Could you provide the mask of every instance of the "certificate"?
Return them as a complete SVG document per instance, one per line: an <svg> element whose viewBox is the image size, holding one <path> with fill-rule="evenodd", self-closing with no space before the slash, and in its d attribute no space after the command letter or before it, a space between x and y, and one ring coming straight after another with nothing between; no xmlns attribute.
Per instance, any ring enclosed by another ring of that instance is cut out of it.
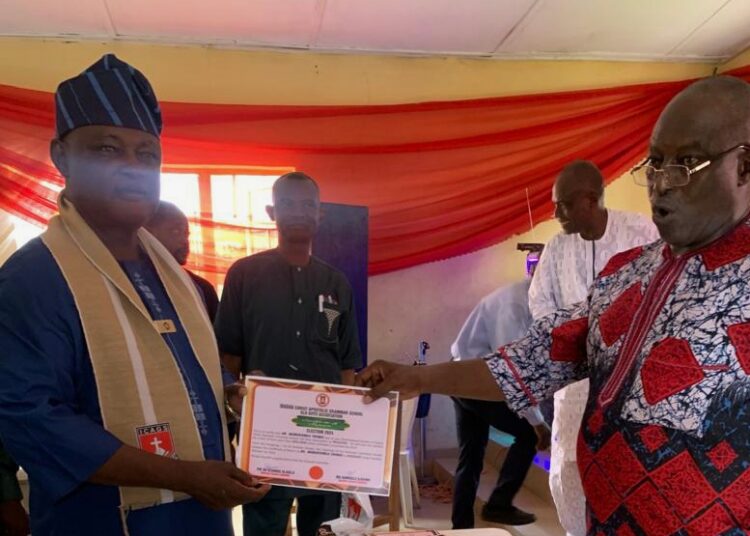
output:
<svg viewBox="0 0 750 536"><path fill-rule="evenodd" d="M263 483L282 486L337 491L351 491L385 496L389 494L394 455L398 401L398 393L392 393L370 404L364 404L362 399L369 389L263 377L249 376L246 380L247 394L243 403L237 458L237 465Z"/></svg>

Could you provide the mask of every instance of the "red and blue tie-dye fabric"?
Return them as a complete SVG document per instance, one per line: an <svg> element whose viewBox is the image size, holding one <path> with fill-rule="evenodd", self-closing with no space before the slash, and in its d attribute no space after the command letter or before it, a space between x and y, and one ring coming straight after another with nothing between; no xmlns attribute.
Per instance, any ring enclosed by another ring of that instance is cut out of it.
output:
<svg viewBox="0 0 750 536"><path fill-rule="evenodd" d="M593 284L586 302L539 319L523 339L502 348L486 361L511 406L519 412L567 384L587 376L592 384L578 444L578 460L588 504L589 534L629 534L650 536L744 534L750 527L750 286L750 225L745 221L719 241L693 254L674 258L661 241L614 257Z"/></svg>

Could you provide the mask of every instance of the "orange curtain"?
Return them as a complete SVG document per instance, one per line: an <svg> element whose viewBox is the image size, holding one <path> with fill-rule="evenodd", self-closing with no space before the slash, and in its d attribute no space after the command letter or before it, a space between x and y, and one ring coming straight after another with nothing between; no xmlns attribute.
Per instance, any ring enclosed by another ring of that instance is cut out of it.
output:
<svg viewBox="0 0 750 536"><path fill-rule="evenodd" d="M377 274L463 254L493 245L529 228L527 197L535 222L551 215L550 189L556 174L570 159L592 159L609 179L619 176L644 155L651 129L663 106L690 80L581 91L461 101L369 106L267 106L162 102L165 125L162 139L165 165L291 166L309 173L320 182L323 200L370 207L370 274ZM0 85L0 206L14 214L45 223L54 211L55 186L63 183L48 160L48 145L53 133L53 96L49 93ZM731 73L750 80L750 67Z"/></svg>

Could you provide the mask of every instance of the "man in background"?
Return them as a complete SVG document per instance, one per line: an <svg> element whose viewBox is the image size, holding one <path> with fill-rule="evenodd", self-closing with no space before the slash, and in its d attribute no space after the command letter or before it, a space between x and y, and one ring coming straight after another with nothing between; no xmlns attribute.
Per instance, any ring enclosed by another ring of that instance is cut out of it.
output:
<svg viewBox="0 0 750 536"><path fill-rule="evenodd" d="M659 239L656 228L650 219L640 214L607 209L604 205L604 182L600 171L594 163L589 161L574 161L564 167L554 184L552 195L556 218L563 230L551 239L542 253L536 274L529 287L529 308L534 319L540 318L561 308L584 300L594 279L614 254Z"/></svg>
<svg viewBox="0 0 750 536"><path fill-rule="evenodd" d="M158 239L173 256L181 266L185 266L190 253L189 233L190 234L188 218L176 205L164 201L160 201L156 212L145 228ZM210 319L214 321L218 307L219 299L213 285L205 279L195 274L189 270L185 270L200 291Z"/></svg>
<svg viewBox="0 0 750 536"><path fill-rule="evenodd" d="M489 437L489 428L493 427L514 437L514 443L509 447L495 487L481 513L482 520L509 525L522 525L536 522L536 516L513 506L513 499L521 487L536 454L537 436L531 424L511 410L505 402L496 402L453 397L459 446L459 457L453 492L452 523L454 529L474 528L474 503L484 463L484 456ZM538 258L534 252L527 257L527 279L501 287L482 299L469 315L451 348L454 360L470 359L487 355L503 345L524 336L532 321L528 306L528 289ZM541 443L540 448L548 447Z"/></svg>
<svg viewBox="0 0 750 536"><path fill-rule="evenodd" d="M352 289L343 273L313 256L310 249L320 220L320 198L318 184L305 173L293 172L282 176L272 185L273 205L267 208L270 217L276 224L279 235L279 247L238 260L228 271L215 325L219 346L226 368L236 375L259 372L274 377L350 385L354 383L354 370L363 364L358 339ZM341 494L276 487L260 502L243 506L244 532L249 535L282 536L285 532L293 498L298 498L297 525L300 536L314 536L321 523L339 517Z"/></svg>
<svg viewBox="0 0 750 536"><path fill-rule="evenodd" d="M659 239L657 229L649 219L639 214L611 210L604 207L604 182L600 171L594 163L587 161L574 161L563 168L554 185L552 197L555 208L555 216L563 230L552 238L543 251L536 275L531 283L529 291L529 307L534 320L586 299L589 287L611 257L618 253ZM550 486L562 525L571 536L585 535L585 501L576 463L576 439L588 392L588 379L568 386L555 394L555 414L552 433L555 442L551 454Z"/></svg>

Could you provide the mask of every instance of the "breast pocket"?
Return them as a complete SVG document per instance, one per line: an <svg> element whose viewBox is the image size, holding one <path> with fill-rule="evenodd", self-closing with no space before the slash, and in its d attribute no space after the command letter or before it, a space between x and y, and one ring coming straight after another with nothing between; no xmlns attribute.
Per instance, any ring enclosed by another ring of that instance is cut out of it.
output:
<svg viewBox="0 0 750 536"><path fill-rule="evenodd" d="M319 311L315 313L315 324L314 337L319 344L330 347L338 344L339 340L338 333L339 323L341 318L342 312L338 305L328 303L324 305L322 313Z"/></svg>
<svg viewBox="0 0 750 536"><path fill-rule="evenodd" d="M667 336L652 347L642 364L625 403L622 416L632 421L644 424L655 423L689 433L700 433L712 399L730 383L736 375L726 363L726 356L721 351L711 352L702 347L695 348L685 340Z"/></svg>

